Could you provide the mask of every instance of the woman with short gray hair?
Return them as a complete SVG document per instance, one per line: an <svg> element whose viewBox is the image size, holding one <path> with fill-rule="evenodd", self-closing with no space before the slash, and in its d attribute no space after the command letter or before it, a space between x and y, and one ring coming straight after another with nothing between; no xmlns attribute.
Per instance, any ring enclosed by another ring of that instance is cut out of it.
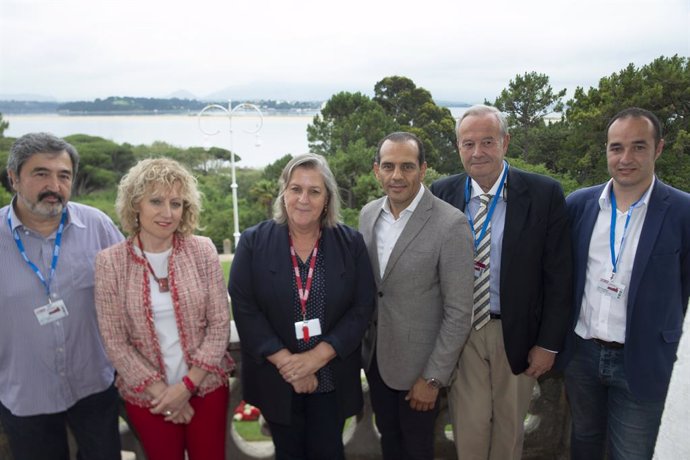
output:
<svg viewBox="0 0 690 460"><path fill-rule="evenodd" d="M363 402L360 378L360 345L374 307L374 280L366 248L361 234L339 222L340 202L335 179L325 159L321 155L305 154L293 158L285 167L280 178L279 193L274 206L274 219L260 223L244 232L237 247L231 271L229 287L234 317L242 344L242 381L245 400L260 408L270 427L277 459L344 459L342 431L346 418L360 412Z"/></svg>

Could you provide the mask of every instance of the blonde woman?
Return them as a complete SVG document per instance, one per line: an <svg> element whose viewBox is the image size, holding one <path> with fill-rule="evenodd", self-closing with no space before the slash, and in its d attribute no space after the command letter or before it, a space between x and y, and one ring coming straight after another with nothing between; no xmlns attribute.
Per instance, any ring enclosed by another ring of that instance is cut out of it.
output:
<svg viewBox="0 0 690 460"><path fill-rule="evenodd" d="M136 430L149 460L184 460L186 451L190 460L224 459L226 416L229 394L227 377L234 365L226 351L229 335L229 309L222 272L215 248L208 238L192 235L199 222L200 198L194 177L178 163L169 159L160 158L143 160L133 167L119 185L116 207L124 231L130 235L127 240L99 253L96 260L96 302L99 325L107 353L117 371L116 385L125 401L128 416Z"/></svg>

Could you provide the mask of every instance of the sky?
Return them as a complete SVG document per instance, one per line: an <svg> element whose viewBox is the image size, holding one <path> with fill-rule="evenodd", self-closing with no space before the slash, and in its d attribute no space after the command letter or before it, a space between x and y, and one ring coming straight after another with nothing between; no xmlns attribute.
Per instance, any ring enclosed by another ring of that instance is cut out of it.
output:
<svg viewBox="0 0 690 460"><path fill-rule="evenodd" d="M168 97L183 90L198 98L221 94L226 97L303 100L325 100L338 91L360 91L372 96L375 83L388 75L404 75L431 92L434 99L473 103L494 99L517 74L534 71L548 75L554 90L567 89L570 98L575 88L597 86L599 79L617 72L631 63L641 67L662 55L690 56L690 0L485 0L476 2L443 0L353 0L336 2L321 0L0 0L0 99L39 95L62 101L90 100L112 96Z"/></svg>

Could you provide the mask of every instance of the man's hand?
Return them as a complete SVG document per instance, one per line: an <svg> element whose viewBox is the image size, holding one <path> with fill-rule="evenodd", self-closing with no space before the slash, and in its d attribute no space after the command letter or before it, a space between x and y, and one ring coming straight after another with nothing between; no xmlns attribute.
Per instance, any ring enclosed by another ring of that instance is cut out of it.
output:
<svg viewBox="0 0 690 460"><path fill-rule="evenodd" d="M410 402L410 406L413 410L420 411L427 411L432 410L435 406L439 390L433 387L420 377L417 380L412 388L405 397L405 400Z"/></svg>
<svg viewBox="0 0 690 460"><path fill-rule="evenodd" d="M523 373L536 379L551 369L554 363L556 354L541 347L535 345L528 353L528 358L529 367Z"/></svg>

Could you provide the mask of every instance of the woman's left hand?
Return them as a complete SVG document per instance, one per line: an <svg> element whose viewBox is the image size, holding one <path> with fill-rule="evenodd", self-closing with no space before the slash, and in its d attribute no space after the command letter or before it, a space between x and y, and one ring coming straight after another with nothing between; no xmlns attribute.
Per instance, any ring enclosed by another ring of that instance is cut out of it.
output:
<svg viewBox="0 0 690 460"><path fill-rule="evenodd" d="M332 346L326 342L321 342L314 348L306 352L293 354L284 360L277 368L286 382L292 383L316 372L327 364L336 354Z"/></svg>
<svg viewBox="0 0 690 460"><path fill-rule="evenodd" d="M186 424L190 423L194 414L194 410L190 404L186 403L177 413L173 413L169 416L166 416L165 420L177 424Z"/></svg>
<svg viewBox="0 0 690 460"><path fill-rule="evenodd" d="M158 396L152 400L153 406L150 411L155 414L162 414L169 418L169 413L174 414L178 413L188 402L191 396L191 394L183 383L182 382L172 385L170 385Z"/></svg>

